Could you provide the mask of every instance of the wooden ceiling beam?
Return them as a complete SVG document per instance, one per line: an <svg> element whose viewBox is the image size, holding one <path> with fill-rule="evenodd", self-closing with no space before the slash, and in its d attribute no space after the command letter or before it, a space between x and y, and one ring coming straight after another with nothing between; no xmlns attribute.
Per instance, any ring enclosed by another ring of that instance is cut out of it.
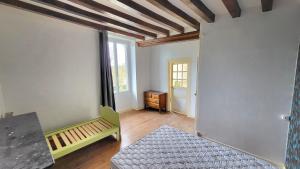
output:
<svg viewBox="0 0 300 169"><path fill-rule="evenodd" d="M120 2L137 11L142 15L146 17L155 21L161 22L160 23L165 25L178 32L183 33L184 31L184 27L162 16L135 2L131 0L118 0L116 1Z"/></svg>
<svg viewBox="0 0 300 169"><path fill-rule="evenodd" d="M203 19L209 23L211 23L215 21L215 14L200 0L181 0L184 4L188 6L189 8Z"/></svg>
<svg viewBox="0 0 300 169"><path fill-rule="evenodd" d="M93 28L97 30L104 30L120 34L132 37L143 40L146 38L144 36L128 32L121 30L116 28L110 27L96 23L85 20L75 17L61 13L45 8L41 7L28 3L17 0L0 0L0 3L10 6L22 9L36 13L43 14L43 15L52 17L56 18L70 22L81 25Z"/></svg>
<svg viewBox="0 0 300 169"><path fill-rule="evenodd" d="M239 5L237 0L222 0L229 13L231 14L232 18L240 17L241 15L241 9Z"/></svg>
<svg viewBox="0 0 300 169"><path fill-rule="evenodd" d="M200 28L200 23L195 19L177 7L171 3L170 2L169 0L146 0L149 2L160 9L181 20L190 26L197 30L201 29Z"/></svg>
<svg viewBox="0 0 300 169"><path fill-rule="evenodd" d="M139 47L144 47L158 45L173 42L184 41L188 40L192 40L199 39L200 37L199 31L196 31L192 32L184 33L167 37L160 38L149 40L147 40L136 42Z"/></svg>
<svg viewBox="0 0 300 169"><path fill-rule="evenodd" d="M132 26L113 19L100 15L78 8L63 2L56 0L34 0L34 1L48 5L49 5L58 9L73 13L74 14L89 18L90 19L100 22L108 23L128 29L136 32L142 34L155 38L157 38L157 34Z"/></svg>
<svg viewBox="0 0 300 169"><path fill-rule="evenodd" d="M150 29L154 31L159 32L169 37L170 31L166 29L149 23L137 18L127 14L119 11L110 7L103 5L95 1L91 0L69 0L69 1L85 7L98 12L103 13L103 11L114 15L128 20L137 24L143 27L143 28Z"/></svg>
<svg viewBox="0 0 300 169"><path fill-rule="evenodd" d="M273 6L273 0L261 0L262 7L262 11L264 12L271 11Z"/></svg>

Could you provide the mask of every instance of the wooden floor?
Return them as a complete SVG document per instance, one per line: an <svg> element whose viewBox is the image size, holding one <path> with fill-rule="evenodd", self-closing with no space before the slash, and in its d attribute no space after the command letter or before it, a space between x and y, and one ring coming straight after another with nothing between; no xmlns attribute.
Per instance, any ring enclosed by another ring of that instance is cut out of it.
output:
<svg viewBox="0 0 300 169"><path fill-rule="evenodd" d="M121 132L122 138L121 142L117 142L111 137L101 140L87 147L83 148L64 157L56 160L56 164L51 168L56 169L110 169L110 160L112 156L118 152L120 148L125 147L133 143L146 135L152 131L160 126L166 124L178 128L187 132L194 133L194 119L181 115L173 113L160 114L155 111L147 111L144 110L140 111L131 111L121 114Z"/></svg>

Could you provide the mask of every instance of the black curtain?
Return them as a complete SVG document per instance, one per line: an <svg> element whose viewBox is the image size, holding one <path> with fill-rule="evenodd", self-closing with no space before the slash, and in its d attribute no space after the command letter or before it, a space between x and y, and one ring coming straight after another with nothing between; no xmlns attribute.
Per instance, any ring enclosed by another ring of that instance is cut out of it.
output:
<svg viewBox="0 0 300 169"><path fill-rule="evenodd" d="M102 31L104 32L99 32L99 37L100 57L100 79L101 91L100 95L101 101L101 105L105 106L109 106L113 108L115 111L115 102L113 85L113 81L111 68L110 61L109 51L108 44L108 38L107 31Z"/></svg>

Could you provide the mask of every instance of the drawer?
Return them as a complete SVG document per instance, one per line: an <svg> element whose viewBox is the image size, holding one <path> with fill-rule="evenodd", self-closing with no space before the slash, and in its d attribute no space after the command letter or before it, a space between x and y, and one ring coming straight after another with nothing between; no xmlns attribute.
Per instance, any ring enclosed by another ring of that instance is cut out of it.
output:
<svg viewBox="0 0 300 169"><path fill-rule="evenodd" d="M157 99L149 98L144 99L147 101L145 102L150 102L158 104L159 102L159 100Z"/></svg>
<svg viewBox="0 0 300 169"><path fill-rule="evenodd" d="M159 94L152 94L152 98L155 99L159 99Z"/></svg>
<svg viewBox="0 0 300 169"><path fill-rule="evenodd" d="M159 104L151 102L146 103L149 104L147 105L153 108L159 109Z"/></svg>
<svg viewBox="0 0 300 169"><path fill-rule="evenodd" d="M148 92L145 92L144 95L145 98L151 98L152 97L152 93Z"/></svg>

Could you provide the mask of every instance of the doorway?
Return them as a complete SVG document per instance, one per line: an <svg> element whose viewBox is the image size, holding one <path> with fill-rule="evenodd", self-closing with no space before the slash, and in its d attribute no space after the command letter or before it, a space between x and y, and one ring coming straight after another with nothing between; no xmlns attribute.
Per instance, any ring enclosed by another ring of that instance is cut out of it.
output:
<svg viewBox="0 0 300 169"><path fill-rule="evenodd" d="M178 113L182 114L187 115L190 105L190 87L191 89L190 82L190 74L191 66L190 61L186 60L174 60L170 62L169 63L169 110L172 112Z"/></svg>

